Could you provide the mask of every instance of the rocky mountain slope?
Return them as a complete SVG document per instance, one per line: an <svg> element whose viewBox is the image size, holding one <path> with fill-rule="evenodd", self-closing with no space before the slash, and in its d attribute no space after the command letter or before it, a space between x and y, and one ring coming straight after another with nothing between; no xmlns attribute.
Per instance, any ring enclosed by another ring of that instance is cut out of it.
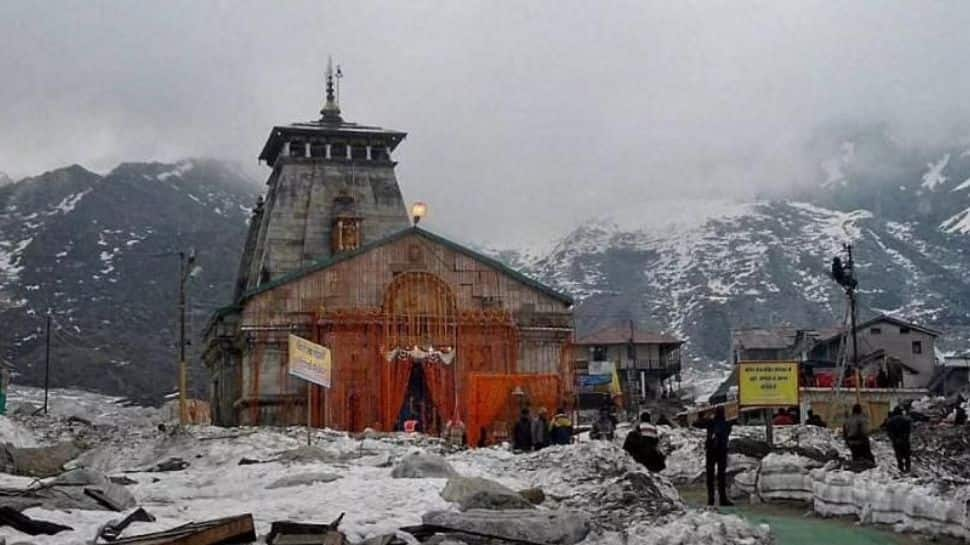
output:
<svg viewBox="0 0 970 545"><path fill-rule="evenodd" d="M821 183L816 187L790 190L756 202L696 201L647 203L579 226L545 252L505 250L496 254L527 268L535 276L577 296L577 328L585 330L628 320L677 334L689 341L688 350L694 363L713 364L728 357L730 328L781 325L827 326L841 322L845 298L829 276L830 259L841 252L844 241L854 243L861 288L861 316L887 312L944 330L943 349L964 351L970 347L970 152L949 149L921 155L889 148L885 142L863 146L846 141L835 158L822 162Z"/></svg>
<svg viewBox="0 0 970 545"><path fill-rule="evenodd" d="M45 354L45 317L49 308L52 316L51 383L156 400L175 388L179 252L195 248L200 269L189 283L189 338L196 341L210 311L229 302L247 221L259 186L232 167L216 161L192 160L171 164L123 164L102 177L76 165L0 187L0 321L5 325L0 340L0 355L16 364L19 382L43 383ZM203 376L196 359L193 377Z"/></svg>
<svg viewBox="0 0 970 545"><path fill-rule="evenodd" d="M819 184L794 190L789 188L753 202L698 201L635 203L628 209L582 224L544 249L488 248L489 253L577 297L577 327L582 331L630 320L687 338L690 359L698 369L726 359L731 327L784 325L827 326L841 320L843 295L828 277L829 262L847 240L855 244L863 314L889 312L945 330L944 349L970 349L970 153L951 148L918 153L900 149L891 141L870 138L841 144L820 164ZM156 400L175 389L178 252L196 248L201 271L189 284L191 339L196 343L210 311L229 302L250 209L261 187L233 168L215 161L195 160L169 164L123 164L103 177L75 165L0 187L0 356L17 364L19 383L43 384L45 313L52 309L52 383ZM192 385L202 387L204 372L194 356Z"/></svg>

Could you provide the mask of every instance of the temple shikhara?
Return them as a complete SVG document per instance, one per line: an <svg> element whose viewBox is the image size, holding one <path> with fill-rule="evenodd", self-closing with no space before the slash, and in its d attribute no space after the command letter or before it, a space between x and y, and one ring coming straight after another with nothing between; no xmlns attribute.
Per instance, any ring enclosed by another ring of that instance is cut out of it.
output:
<svg viewBox="0 0 970 545"><path fill-rule="evenodd" d="M256 202L243 251L233 303L215 312L206 331L204 362L209 371L213 419L219 425L285 425L309 423L348 431L401 429L404 421L417 421L423 432L441 433L448 422L463 422L470 444L503 437L523 406L555 410L573 396L569 346L572 338L572 299L471 249L419 227L420 211L409 215L396 179L393 155L406 133L344 121L337 103L332 69L328 69L325 105L318 120L273 127L259 158L272 168L265 197ZM331 349L332 387L324 389L288 375L287 343L290 333Z"/></svg>

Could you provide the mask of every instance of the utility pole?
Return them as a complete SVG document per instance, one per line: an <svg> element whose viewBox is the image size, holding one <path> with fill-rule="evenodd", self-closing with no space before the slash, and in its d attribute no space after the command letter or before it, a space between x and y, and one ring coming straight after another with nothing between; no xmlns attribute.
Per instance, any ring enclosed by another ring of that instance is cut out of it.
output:
<svg viewBox="0 0 970 545"><path fill-rule="evenodd" d="M193 249L187 254L183 251L179 251L179 297L178 301L179 319L179 415L181 424L187 424L188 419L187 406L187 369L186 346L186 285L196 257Z"/></svg>
<svg viewBox="0 0 970 545"><path fill-rule="evenodd" d="M847 286L847 292L850 304L850 315L852 335L853 357L853 367L855 368L859 363L857 342L856 319L857 312L856 309L856 294L857 282L854 273L854 261L851 244L846 244L845 248L847 252L847 270L848 276L851 280Z"/></svg>
<svg viewBox="0 0 970 545"><path fill-rule="evenodd" d="M44 394L44 414L47 415L48 411L49 374L50 368L51 333L51 322L52 320L50 307L48 308L46 320L46 346L45 369Z"/></svg>
<svg viewBox="0 0 970 545"><path fill-rule="evenodd" d="M842 246L848 257L844 264L837 255L832 261L832 277L844 290L849 301L848 320L850 324L852 344L852 363L850 368L855 378L856 402L861 404L861 374L859 368L858 343L856 327L857 307L857 290L858 282L854 272L854 258L851 243L846 243ZM840 360L840 374L838 382L833 388L837 389L841 387L841 382L845 374L845 365ZM842 338L846 339L843 345L848 342L848 333ZM846 353L844 358L849 359Z"/></svg>

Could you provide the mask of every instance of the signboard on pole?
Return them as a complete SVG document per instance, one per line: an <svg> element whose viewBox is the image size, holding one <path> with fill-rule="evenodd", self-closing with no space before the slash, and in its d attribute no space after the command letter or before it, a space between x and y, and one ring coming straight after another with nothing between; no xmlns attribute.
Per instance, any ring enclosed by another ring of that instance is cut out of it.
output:
<svg viewBox="0 0 970 545"><path fill-rule="evenodd" d="M738 367L738 397L740 406L799 406L799 367L797 362L763 361L765 362L739 362Z"/></svg>
<svg viewBox="0 0 970 545"><path fill-rule="evenodd" d="M332 369L331 354L329 349L299 337L291 334L289 338L288 363L288 373L292 375L317 385L329 388L331 384Z"/></svg>
<svg viewBox="0 0 970 545"><path fill-rule="evenodd" d="M614 371L614 363L611 361L589 361L587 375L612 375Z"/></svg>

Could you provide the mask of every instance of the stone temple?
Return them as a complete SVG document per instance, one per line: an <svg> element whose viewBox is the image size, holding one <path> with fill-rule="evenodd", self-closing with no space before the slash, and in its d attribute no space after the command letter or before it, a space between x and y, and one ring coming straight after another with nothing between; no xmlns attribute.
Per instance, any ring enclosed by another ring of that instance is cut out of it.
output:
<svg viewBox="0 0 970 545"><path fill-rule="evenodd" d="M521 408L556 410L573 398L569 345L573 336L571 298L463 245L413 225L395 175L394 155L406 133L344 121L335 94L333 72L329 69L325 104L318 120L273 127L259 158L272 168L266 193L255 205L238 273L234 300L214 314L207 326L203 360L209 372L213 420L220 425L277 425L304 424L354 431L369 428L386 431L400 429L406 420L429 433L441 433L448 422L462 422L473 445L504 439ZM332 356L332 387L316 387L288 374L287 343L290 333L330 348Z"/></svg>

